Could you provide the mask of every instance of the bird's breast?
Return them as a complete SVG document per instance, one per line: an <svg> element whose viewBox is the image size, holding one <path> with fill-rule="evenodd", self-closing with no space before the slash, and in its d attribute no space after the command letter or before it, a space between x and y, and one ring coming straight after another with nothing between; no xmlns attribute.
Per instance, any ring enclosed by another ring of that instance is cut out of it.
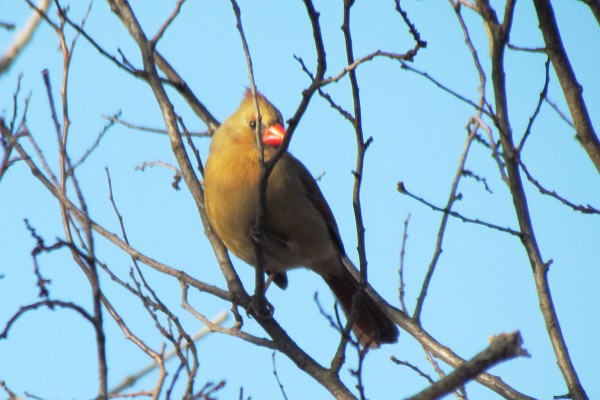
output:
<svg viewBox="0 0 600 400"><path fill-rule="evenodd" d="M229 250L247 262L252 263L254 259L253 245L250 238L250 231L255 219L257 207L257 199L258 167L257 162L245 161L238 155L219 154L215 156L210 156L207 162L204 175L205 203L207 214L213 228Z"/></svg>
<svg viewBox="0 0 600 400"><path fill-rule="evenodd" d="M265 252L266 268L274 272L281 272L294 268L303 266L312 269L330 259L338 259L339 251L332 241L328 228L321 215L306 195L304 188L295 175L288 173L290 159L284 157L278 163L270 176L267 191L267 214L264 226L263 248ZM252 235L258 209L258 160L248 160L241 157L225 157L221 153L216 157L209 157L205 170L205 205L210 222L217 234L231 252L251 265L255 265L255 255Z"/></svg>

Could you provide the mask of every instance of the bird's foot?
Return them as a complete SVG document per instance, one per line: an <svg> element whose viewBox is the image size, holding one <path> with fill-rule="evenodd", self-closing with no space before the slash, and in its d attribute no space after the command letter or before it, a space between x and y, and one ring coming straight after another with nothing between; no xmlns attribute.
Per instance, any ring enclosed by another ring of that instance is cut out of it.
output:
<svg viewBox="0 0 600 400"><path fill-rule="evenodd" d="M231 310L234 316L235 320L235 322L233 328L239 330L243 325L243 318L238 309L239 304L235 303L232 306Z"/></svg>
<svg viewBox="0 0 600 400"><path fill-rule="evenodd" d="M262 320L272 318L274 313L274 308L266 299L263 294L259 295L255 294L251 296L249 306L246 310L248 314L253 316L257 319Z"/></svg>
<svg viewBox="0 0 600 400"><path fill-rule="evenodd" d="M264 229L260 229L262 230L260 231L257 230L255 225L251 225L249 232L249 236L252 242L256 245L258 245L263 246L264 244L265 237L264 233Z"/></svg>

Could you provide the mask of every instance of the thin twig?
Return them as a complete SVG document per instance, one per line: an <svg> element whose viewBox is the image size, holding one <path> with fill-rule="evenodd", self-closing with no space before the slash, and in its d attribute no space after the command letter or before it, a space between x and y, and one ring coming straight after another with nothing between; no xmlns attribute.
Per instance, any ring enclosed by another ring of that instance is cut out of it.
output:
<svg viewBox="0 0 600 400"><path fill-rule="evenodd" d="M13 23L8 22L0 21L0 28L9 31L14 30L16 27L17 26Z"/></svg>
<svg viewBox="0 0 600 400"><path fill-rule="evenodd" d="M369 350L368 346L363 347L357 346L356 348L358 361L357 370L350 369L350 373L356 378L357 382L356 387L358 391L361 400L366 400L365 389L363 378L363 371L364 361Z"/></svg>
<svg viewBox="0 0 600 400"><path fill-rule="evenodd" d="M9 395L8 400L22 400L22 398L18 396L12 391L9 389L5 381L4 380L0 380L0 387L5 390L5 392Z"/></svg>
<svg viewBox="0 0 600 400"><path fill-rule="evenodd" d="M65 16L66 10L61 7L58 0L54 0L57 5L60 24L52 24L58 37L63 60L61 88L62 124L58 120L58 116L53 98L53 93L48 70L43 70L42 73L57 137L59 152L60 181L59 190L65 195L67 191L67 185L70 180L71 186L75 192L82 211L83 218L79 221L85 236L84 248L85 252L80 252L73 240L72 229L73 220L69 214L69 210L62 204L60 205L63 227L72 257L86 277L90 285L92 298L93 316L94 320L93 324L96 336L96 348L98 364L98 398L107 399L107 374L106 341L103 323L102 295L95 260L94 238L89 221L89 216L86 202L77 179L74 173L69 175L66 171L72 171L73 167L67 151L67 141L70 129L68 90L71 60L79 34L74 35L70 46L68 47L65 32ZM90 4L81 24L83 26L91 8Z"/></svg>
<svg viewBox="0 0 600 400"><path fill-rule="evenodd" d="M411 214L409 213L406 218L404 222L404 226L401 247L400 253L399 270L399 300L403 311L408 314L408 309L405 302L405 288L406 286L404 280L405 262L406 247L408 236L408 225L410 220Z"/></svg>
<svg viewBox="0 0 600 400"><path fill-rule="evenodd" d="M523 136L517 148L517 153L521 154L525 143L531 132L534 123L541 109L543 103L547 96L550 79L550 61L548 58L545 64L545 76L544 85L540 93L538 102L534 111L532 115L529 120L527 127Z"/></svg>
<svg viewBox="0 0 600 400"><path fill-rule="evenodd" d="M55 307L69 309L77 312L89 322L93 325L95 325L95 318L91 315L82 307L72 302L46 299L41 301L20 307L18 311L10 318L8 320L2 332L0 332L0 340L7 338L10 330L20 317L30 311L35 310L41 307L46 307L53 310Z"/></svg>
<svg viewBox="0 0 600 400"><path fill-rule="evenodd" d="M80 159L73 164L72 169L68 171L68 175L71 175L75 169L77 169L80 165L84 163L89 156L99 147L100 142L106 134L110 128L114 125L114 121L109 121L102 129L98 135L95 141L90 148L87 149Z"/></svg>
<svg viewBox="0 0 600 400"><path fill-rule="evenodd" d="M111 122L117 123L128 128L141 131L166 135L168 134L166 130L157 128L148 127L132 123L119 118L120 112L112 116L106 115L102 115L102 119L103 118ZM195 137L209 137L212 135L208 132L188 132L190 136Z"/></svg>
<svg viewBox="0 0 600 400"><path fill-rule="evenodd" d="M260 319L268 317L272 314L268 309L265 297L265 254L263 246L264 240L264 226L267 215L267 193L268 179L272 170L265 164L264 147L261 139L262 127L260 109L258 103L258 93L256 87L252 62L248 44L245 36L241 19L241 12L236 0L231 0L232 5L236 19L236 26L239 33L246 61L250 85L256 116L255 133L258 152L259 175L258 184L258 199L255 222L252 228L252 233L255 261L255 286L253 300L255 307L254 311Z"/></svg>
<svg viewBox="0 0 600 400"><path fill-rule="evenodd" d="M255 336L241 330L236 326L229 328L223 327L217 324L213 324L206 316L199 312L193 307L189 303L187 299L188 293L188 286L182 280L180 283L182 290L182 307L197 319L207 326L211 331L225 334L242 339L249 343L259 346L271 349L278 349L277 344L273 341Z"/></svg>
<svg viewBox="0 0 600 400"><path fill-rule="evenodd" d="M527 168L524 163L520 159L519 163L528 180L538 189L541 194L547 195L557 200L563 204L571 208L575 211L580 212L584 214L600 214L600 209L594 207L589 204L585 206L580 204L576 204L570 201L564 197L560 195L554 190L549 190L542 186L541 183L532 176Z"/></svg>
<svg viewBox="0 0 600 400"><path fill-rule="evenodd" d="M493 135L492 130L489 125L485 123L481 117L477 115L478 116L472 116L471 119L470 124L474 124L471 128L473 132L477 132L479 128L483 129L486 133L488 137L488 145L492 152L491 156L495 161L498 167L499 172L502 180L508 185L509 183L508 176L507 176L505 163L502 158L502 155L499 149L498 150L499 144L494 139Z"/></svg>
<svg viewBox="0 0 600 400"><path fill-rule="evenodd" d="M159 352L153 350L142 340L132 332L125 322L105 296L102 297L103 304L106 308L108 313L112 317L124 334L127 339L131 341L146 353L150 357L154 360L154 367L159 369L158 379L152 392L153 398L154 400L158 399L166 377L166 373L163 356L164 348ZM116 387L109 391L109 395L113 396L128 387L124 380L118 385Z"/></svg>
<svg viewBox="0 0 600 400"><path fill-rule="evenodd" d="M427 360L432 366L435 371L441 379L444 379L447 375L440 365L440 363L436 360L434 356L428 349L424 347L423 349ZM466 392L463 385L452 392L456 397L461 400L466 400Z"/></svg>
<svg viewBox="0 0 600 400"><path fill-rule="evenodd" d="M131 288L120 281L113 276L112 272L109 273L111 277L140 299L144 307L154 321L157 328L161 334L171 342L177 351L181 364L185 366L188 377L188 384L185 393L191 395L191 382L193 382L198 367L197 354L193 339L186 332L177 318L159 298L146 280L136 259L132 259L134 267L146 290L151 296L144 295L140 284L131 271L130 275L136 286L136 289ZM107 167L106 171L109 190L109 199L117 216L123 237L126 243L129 244L122 216L118 209L114 196L110 175ZM171 329L167 332L160 323L157 316L157 312L160 312L166 316L170 327L172 322L176 327L179 333L178 337L176 340ZM192 363L192 368L189 367L189 357L182 356L183 351L190 348ZM160 366L166 360L161 357L158 361L156 355L154 365ZM183 346L180 344L181 338L185 339ZM108 268L102 268L106 271Z"/></svg>
<svg viewBox="0 0 600 400"><path fill-rule="evenodd" d="M575 129L575 126L573 122L560 108L557 104L557 103L550 99L551 98L545 97L545 102L550 105L550 106L559 116L567 125L574 129Z"/></svg>
<svg viewBox="0 0 600 400"><path fill-rule="evenodd" d="M546 48L542 47L528 47L515 45L511 43L508 43L507 46L509 49L517 51L533 53L546 53Z"/></svg>
<svg viewBox="0 0 600 400"><path fill-rule="evenodd" d="M110 390L111 395L118 393L120 393L126 389L134 385L142 378L153 371L157 368L157 364L154 362L149 364L135 373L126 377L123 380ZM205 326L190 338L195 344L211 332L210 328ZM220 325L227 319L228 315L225 311L221 311L211 320L212 324ZM166 362L175 357L177 353L177 349L173 349L163 355L163 361ZM185 350L189 345L183 344L181 350Z"/></svg>
<svg viewBox="0 0 600 400"><path fill-rule="evenodd" d="M361 188L363 175L365 154L373 138L364 139L362 120L361 100L359 92L359 87L355 69L349 69L348 74L352 92L353 106L353 119L351 120L356 140L356 166L353 172L354 178L352 197L357 243L357 250L359 258L359 271L358 288L352 296L352 302L338 347L331 363L331 370L338 372L345 360L344 355L348 342L347 338L358 315L359 305L368 283L368 264L366 248L365 229L362 213L361 196ZM342 30L344 37L347 64L351 65L355 62L351 26L351 10L355 0L344 1ZM360 387L361 383L359 374L359 393L364 399L364 389Z"/></svg>
<svg viewBox="0 0 600 400"><path fill-rule="evenodd" d="M430 384L434 382L433 378L429 375L421 370L421 369L407 361L400 360L395 357L396 356L391 356L391 361L398 365L401 365L407 367L415 372L420 376L429 382Z"/></svg>
<svg viewBox="0 0 600 400"><path fill-rule="evenodd" d="M336 300L333 307L334 311L335 318L328 312L324 308L319 299L318 292L314 292L313 299L318 309L320 314L329 322L329 326L332 328L342 336L342 340L346 340L354 346L358 346L358 344L348 332L346 332L344 337L344 325L342 321L341 317L338 311L338 304ZM336 371L339 369L334 366L331 370Z"/></svg>
<svg viewBox="0 0 600 400"><path fill-rule="evenodd" d="M156 34L150 41L150 46L155 47L173 21L179 14L181 10L183 4L186 0L178 0L173 11L169 17L165 21Z"/></svg>
<svg viewBox="0 0 600 400"><path fill-rule="evenodd" d="M195 145L191 138L192 134L188 130L181 117L178 115L178 121L186 137L188 145L192 150L195 157L198 171L203 177L204 174L204 166L198 149Z"/></svg>
<svg viewBox="0 0 600 400"><path fill-rule="evenodd" d="M138 171L144 172L146 168L162 167L170 170L174 172L173 181L171 185L175 190L180 190L180 183L182 179L182 175L180 171L176 167L171 164L158 160L159 161L148 162L144 162L140 165L135 167L135 170Z"/></svg>
<svg viewBox="0 0 600 400"><path fill-rule="evenodd" d="M398 182L398 190L399 192L408 196L429 207L435 211L446 213L453 217L457 218L463 222L475 224L480 225L496 230L510 234L519 237L522 235L518 231L508 228L493 224L479 219L475 219L467 217L455 211L439 207L416 195L412 193L407 190L405 184L402 182Z"/></svg>
<svg viewBox="0 0 600 400"><path fill-rule="evenodd" d="M473 101L462 95L449 87L430 75L429 73L425 72L413 67L407 63L401 62L402 68L409 71L414 73L426 79L445 92L449 94L463 102L469 105L478 111L489 117L493 117L491 111L486 108L484 108Z"/></svg>
<svg viewBox="0 0 600 400"><path fill-rule="evenodd" d="M457 1L455 4L453 0L449 0L454 10L465 39L465 42L470 52L479 77L479 83L478 90L480 94L478 105L479 108L478 113L480 118L484 108L487 104L486 95L486 83L487 79L477 51L472 39L468 28L461 11L461 5L468 4L471 3Z"/></svg>
<svg viewBox="0 0 600 400"><path fill-rule="evenodd" d="M442 246L448 219L452 212L452 206L459 198L457 193L458 187L465 165L468 153L474 137L474 133L470 130L458 164L457 172L453 181L438 231L434 253L428 267L427 272L423 281L422 287L416 303L415 309L412 316L418 322L420 319L428 289L440 256L442 252ZM404 186L399 185L399 189L404 188ZM404 191L405 195L408 192Z"/></svg>
<svg viewBox="0 0 600 400"><path fill-rule="evenodd" d="M282 395L285 400L289 400L286 394L285 389L279 377L279 375L277 371L276 362L276 353L274 350L272 353L272 359L273 373L275 377L279 387Z"/></svg>

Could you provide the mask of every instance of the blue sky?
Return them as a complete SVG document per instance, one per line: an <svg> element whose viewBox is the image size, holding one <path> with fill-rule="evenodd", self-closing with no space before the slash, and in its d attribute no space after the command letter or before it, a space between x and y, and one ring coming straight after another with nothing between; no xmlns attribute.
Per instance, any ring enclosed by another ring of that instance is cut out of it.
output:
<svg viewBox="0 0 600 400"><path fill-rule="evenodd" d="M406 301L411 311L433 252L441 215L396 192L397 181L404 181L408 189L440 206L445 204L466 138L464 126L475 111L389 59L377 59L359 68L365 134L374 139L367 153L362 195L370 282L392 304L398 305L398 267L404 220L411 214L405 264ZM531 269L524 250L517 238L451 219L422 317L426 331L467 359L486 347L488 336L520 329L530 357L506 362L490 371L521 392L543 400L566 392L539 310ZM116 233L119 225L108 199L105 166L110 170L116 198L133 246L154 258L212 284L225 287L189 192L171 189L171 172L160 168L137 172L135 167L147 161L175 162L166 136L113 127L77 174L94 219ZM590 398L600 397L597 369L600 347L594 344L599 331L600 217L577 214L526 184L530 210L544 260L552 259L550 282L562 328L575 366ZM17 393L28 391L44 398L91 398L97 384L93 329L72 312L40 310L22 317L0 344L0 377ZM246 65L230 2L187 2L158 47L209 109L221 121L235 110L249 81ZM18 163L0 181L0 327L21 306L38 300L30 253L35 244L22 222L25 217L49 243L63 235L57 202L33 178L23 163ZM258 87L289 119L309 82L293 55L301 57L311 69L316 61L310 28L302 2L240 2ZM149 88L118 69L82 39L76 46L69 84L71 127L69 148L75 160L87 150L107 122L100 116L121 111L124 120L150 127L165 126ZM325 173L319 184L336 217L349 257L357 261L352 195L356 148L352 127L321 99L315 96L294 135L290 149L315 176ZM545 104L522 154L529 169L545 186L576 202L600 207L600 178L569 127ZM44 23L31 43L9 72L0 77L0 116L10 116L18 74L23 74L19 106L29 93L28 126L53 168L57 169L57 146L40 70L49 69L55 99L58 103L63 64L56 37ZM402 4L428 44L413 64L467 97L476 101L478 80L455 15L446 2L407 1ZM199 343L200 369L196 382L228 380L219 398L238 398L241 386L245 395L257 399L281 397L273 372L271 351L215 333ZM278 321L317 361L327 364L339 339L312 301L315 291L327 307L334 301L320 277L306 270L292 271L288 290L270 289L268 295ZM559 27L597 130L600 125L600 87L597 83L599 26L583 2L554 2ZM366 394L371 399L405 398L426 387L426 382L409 369L391 364L390 356L409 361L435 376L418 343L403 331L399 343L370 353L364 367ZM472 179L462 179L457 212L514 229L518 227L510 195L487 148L474 144L465 165L486 179L493 194ZM403 52L414 45L392 2L370 2L358 1L352 15L355 56L361 56L378 49ZM544 55L506 51L506 69L510 117L516 138L520 138L536 105L544 82ZM64 251L40 257L41 272L51 280L51 296L90 307L90 293L84 277ZM106 3L97 0L85 27L110 54L121 50L133 64L139 65L138 50ZM150 360L123 336L107 315L109 387L147 364ZM164 341L137 300L103 276L101 284L132 328L158 350ZM321 22L328 59L328 77L345 67L341 4L320 1ZM279 353L276 358L278 372L289 398L328 398L326 391ZM179 283L146 268L145 276L192 334L203 325L181 309ZM510 41L519 46L538 47L543 45L533 7L527 2L519 2ZM146 32L152 36L172 10L173 2L137 2L132 3ZM99 236L95 238L98 256L125 280L132 261ZM480 19L466 9L464 13L484 68L489 69L486 38ZM31 13L23 2L1 2L2 19L21 25ZM207 295L194 293L189 301L209 317L230 306ZM190 130L201 131L207 129L172 90L168 91L177 110ZM350 110L351 94L347 79L325 89L342 105ZM466 387L471 398L494 399L498 395L473 382ZM238 259L233 261L247 289L252 288L254 271ZM549 97L567 112L557 78L552 72ZM349 388L356 383L347 371L356 365L352 351L342 374ZM69 15L80 20L88 4L72 1ZM245 318L245 328L258 336L265 335L253 321ZM209 139L196 139L202 158L206 159ZM0 48L6 48L13 35L0 30ZM137 389L151 389L155 375L143 380ZM487 97L494 98L488 82Z"/></svg>

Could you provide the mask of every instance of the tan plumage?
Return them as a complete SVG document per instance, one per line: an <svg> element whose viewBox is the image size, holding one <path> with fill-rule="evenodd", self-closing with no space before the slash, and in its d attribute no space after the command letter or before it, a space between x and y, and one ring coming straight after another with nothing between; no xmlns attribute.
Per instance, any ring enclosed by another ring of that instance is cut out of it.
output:
<svg viewBox="0 0 600 400"><path fill-rule="evenodd" d="M334 217L315 181L303 164L286 152L278 162L269 178L267 193L267 215L265 223L266 236L264 246L266 271L275 275L275 283L284 288L287 284L285 272L291 268L305 267L321 275L335 294L346 313L350 311L353 296L359 284L344 264L345 253ZM205 167L204 182L206 211L213 228L229 250L251 265L255 265L254 249L251 235L257 211L258 196L259 158L255 135L256 114L252 96L248 91L238 110L221 125L212 138L209 156ZM362 344L377 347L382 343L392 343L397 340L398 330L389 317L366 292L359 305L357 318L353 327L353 331ZM276 145L278 141L271 136L284 135L281 113L260 94L258 98L262 122L263 142ZM269 158L277 148L268 144L265 148L265 159Z"/></svg>

